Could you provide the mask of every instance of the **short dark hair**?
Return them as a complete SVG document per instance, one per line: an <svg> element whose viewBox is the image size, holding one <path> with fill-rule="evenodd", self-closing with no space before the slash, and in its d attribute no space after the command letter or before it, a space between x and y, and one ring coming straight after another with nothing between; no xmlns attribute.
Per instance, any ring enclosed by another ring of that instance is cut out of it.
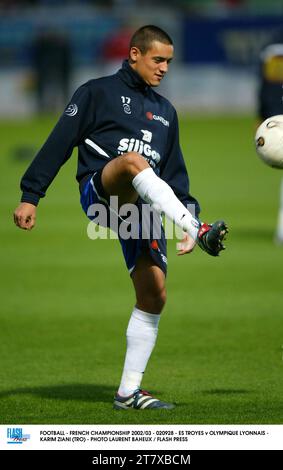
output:
<svg viewBox="0 0 283 470"><path fill-rule="evenodd" d="M137 30L133 35L130 42L130 50L132 47L136 47L142 52L140 53L145 54L150 48L153 41L158 41L164 44L173 45L173 41L170 37L165 31L158 27L153 25L145 25Z"/></svg>

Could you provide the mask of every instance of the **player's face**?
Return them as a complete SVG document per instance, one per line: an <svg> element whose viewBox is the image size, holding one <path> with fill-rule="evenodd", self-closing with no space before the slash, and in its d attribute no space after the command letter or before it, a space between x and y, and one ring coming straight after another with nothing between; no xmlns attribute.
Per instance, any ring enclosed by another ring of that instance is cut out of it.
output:
<svg viewBox="0 0 283 470"><path fill-rule="evenodd" d="M143 55L137 47L132 47L130 53L131 65L147 84L151 86L158 86L168 70L169 63L173 60L173 50L174 50L172 45L164 44L158 41L153 41L150 49Z"/></svg>

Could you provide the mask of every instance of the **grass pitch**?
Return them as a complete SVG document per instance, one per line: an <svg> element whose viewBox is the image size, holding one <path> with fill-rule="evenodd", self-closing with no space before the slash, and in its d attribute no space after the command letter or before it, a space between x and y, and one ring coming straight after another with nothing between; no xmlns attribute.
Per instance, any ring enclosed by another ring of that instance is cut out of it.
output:
<svg viewBox="0 0 283 470"><path fill-rule="evenodd" d="M0 423L54 424L147 424L221 424L282 423L283 354L283 303L282 282L283 248L274 244L273 239L277 218L280 180L283 174L266 166L257 159L253 146L254 120L246 117L229 117L200 119L184 117L180 126L182 147L187 159L192 192L201 202L203 220L225 219L231 228L226 250L219 259L213 259L197 248L193 254L182 257L175 256L175 242L169 242L168 302L161 321L158 341L144 378L143 386L162 399L178 403L174 411L113 411L112 400L120 380L125 352L125 331L134 301L133 292L118 241L89 240L86 233L88 222L80 207L78 188L75 181L76 159L75 154L62 169L38 209L37 227L31 232L21 231L13 225L12 214L20 195L18 183L28 163L23 157L33 148L35 152L46 138L56 120L48 118L23 122L0 123L1 186L1 234Z"/></svg>

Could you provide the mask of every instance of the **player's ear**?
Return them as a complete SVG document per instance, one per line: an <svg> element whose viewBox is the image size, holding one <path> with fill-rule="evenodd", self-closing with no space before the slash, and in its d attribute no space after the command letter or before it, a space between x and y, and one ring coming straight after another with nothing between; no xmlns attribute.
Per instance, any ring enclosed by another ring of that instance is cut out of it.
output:
<svg viewBox="0 0 283 470"><path fill-rule="evenodd" d="M141 54L141 52L138 47L132 46L129 52L129 59L131 63L136 63L138 59Z"/></svg>

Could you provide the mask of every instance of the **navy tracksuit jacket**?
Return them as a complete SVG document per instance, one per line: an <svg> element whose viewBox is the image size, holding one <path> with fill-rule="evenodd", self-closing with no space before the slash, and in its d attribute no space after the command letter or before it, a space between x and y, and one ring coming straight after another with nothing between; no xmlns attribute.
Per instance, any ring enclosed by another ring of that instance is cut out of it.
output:
<svg viewBox="0 0 283 470"><path fill-rule="evenodd" d="M189 193L189 180L179 143L178 119L174 108L169 101L157 93L141 79L139 75L133 70L126 60L120 70L114 75L88 81L75 92L70 102L47 140L25 173L21 181L21 188L23 192L21 201L37 205L40 198L45 196L46 191L61 167L71 155L74 147L78 146L78 158L77 179L80 184L86 177L102 167L110 160L129 151L139 152L148 162L158 176L169 184L179 199L184 205L195 204L197 216L200 209L197 201Z"/></svg>

